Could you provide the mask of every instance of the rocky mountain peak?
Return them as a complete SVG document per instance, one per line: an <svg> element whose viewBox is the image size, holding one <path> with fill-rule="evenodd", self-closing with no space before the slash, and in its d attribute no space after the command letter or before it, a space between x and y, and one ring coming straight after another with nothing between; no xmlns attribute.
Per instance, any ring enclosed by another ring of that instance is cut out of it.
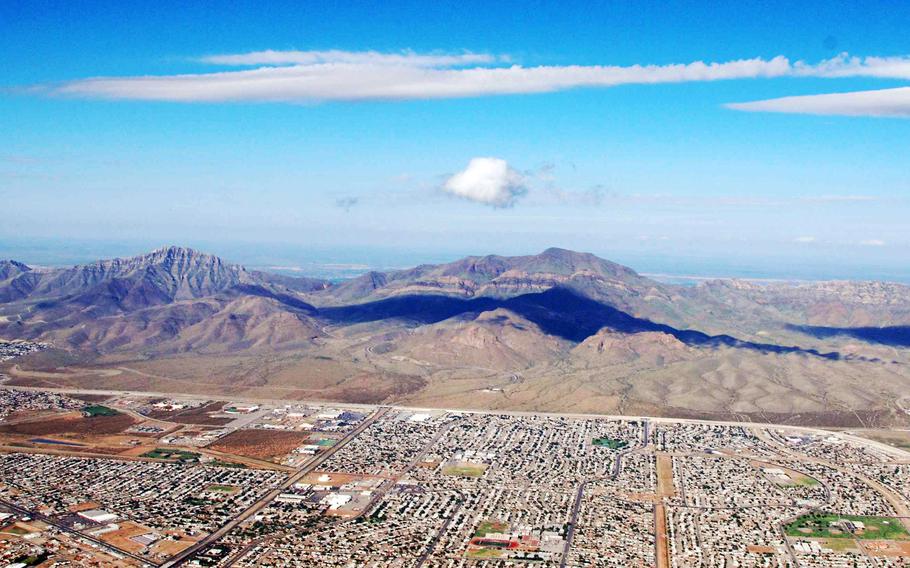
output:
<svg viewBox="0 0 910 568"><path fill-rule="evenodd" d="M19 275L26 272L29 272L33 269L25 264L14 260L0 260L0 281L14 278Z"/></svg>
<svg viewBox="0 0 910 568"><path fill-rule="evenodd" d="M172 246L167 246L156 249L147 254L137 256L126 260L134 260L139 263L152 265L157 264L163 264L177 266L229 266L243 269L238 265L233 265L226 262L217 256L186 247Z"/></svg>

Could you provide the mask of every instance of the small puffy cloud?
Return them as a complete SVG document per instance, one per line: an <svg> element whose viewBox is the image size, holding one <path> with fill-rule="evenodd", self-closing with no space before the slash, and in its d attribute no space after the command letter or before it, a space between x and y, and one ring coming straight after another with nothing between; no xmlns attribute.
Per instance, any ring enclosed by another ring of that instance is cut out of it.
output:
<svg viewBox="0 0 910 568"><path fill-rule="evenodd" d="M443 186L444 191L456 196L479 203L495 207L511 207L521 197L528 192L526 177L514 169L503 159L491 157L477 157L471 159L467 167L449 178Z"/></svg>
<svg viewBox="0 0 910 568"><path fill-rule="evenodd" d="M535 192L540 194L546 202L560 205L601 206L606 197L615 198L619 196L615 193L607 189L602 185L598 184L582 190L568 190L551 183L547 180L548 183L541 190Z"/></svg>
<svg viewBox="0 0 910 568"><path fill-rule="evenodd" d="M794 242L797 243L805 244L814 243L817 239L813 236L801 236L794 239Z"/></svg>
<svg viewBox="0 0 910 568"><path fill-rule="evenodd" d="M358 204L360 198L349 196L336 199L335 204L338 207L343 209L347 212L353 207Z"/></svg>
<svg viewBox="0 0 910 568"><path fill-rule="evenodd" d="M885 241L878 239L868 239L860 242L861 245L866 246L879 247L887 245Z"/></svg>

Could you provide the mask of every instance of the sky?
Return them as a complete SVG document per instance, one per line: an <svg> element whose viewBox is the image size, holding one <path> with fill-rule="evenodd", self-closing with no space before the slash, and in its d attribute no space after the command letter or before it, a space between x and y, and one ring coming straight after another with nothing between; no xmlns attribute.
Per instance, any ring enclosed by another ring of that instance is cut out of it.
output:
<svg viewBox="0 0 910 568"><path fill-rule="evenodd" d="M229 2L218 6L179 2L0 2L0 255L38 262L135 252L163 244L195 245L248 263L306 265L308 261L399 264L471 254L526 254L554 246L590 251L652 273L910 279L910 4L895 2L580 3L396 2Z"/></svg>

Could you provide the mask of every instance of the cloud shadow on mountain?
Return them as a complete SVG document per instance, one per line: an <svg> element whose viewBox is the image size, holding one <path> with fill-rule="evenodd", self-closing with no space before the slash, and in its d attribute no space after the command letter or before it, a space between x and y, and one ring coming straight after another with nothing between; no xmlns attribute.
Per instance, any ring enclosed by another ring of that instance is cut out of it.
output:
<svg viewBox="0 0 910 568"><path fill-rule="evenodd" d="M870 327L850 327L846 328L800 325L788 325L786 328L821 339L827 339L837 337L849 337L867 342L895 347L910 347L910 326Z"/></svg>
<svg viewBox="0 0 910 568"><path fill-rule="evenodd" d="M716 347L725 346L752 350L764 353L800 353L833 360L840 359L840 353L822 353L814 349L743 341L728 335L709 335L699 331L679 329L634 316L613 307L579 295L566 288L553 288L543 292L526 294L506 299L487 298L464 299L438 295L408 295L359 304L320 308L317 315L336 323L349 324L395 319L404 319L426 324L431 324L465 313L476 313L503 308L514 312L538 325L546 333L578 343L605 327L623 333L662 332L671 335L687 345L699 347Z"/></svg>

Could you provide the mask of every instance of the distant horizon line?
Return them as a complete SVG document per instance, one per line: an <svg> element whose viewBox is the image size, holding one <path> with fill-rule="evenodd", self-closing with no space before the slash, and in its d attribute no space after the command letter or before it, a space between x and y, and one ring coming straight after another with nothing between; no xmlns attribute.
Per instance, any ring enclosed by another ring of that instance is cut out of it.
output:
<svg viewBox="0 0 910 568"><path fill-rule="evenodd" d="M92 248L108 249L106 252L96 251L72 252L73 245L61 245L62 254L46 251L47 247L39 247L43 252L22 250L23 247L8 247L0 240L0 259L21 262L34 269L58 269L105 260L129 258L155 252L164 248L185 248L219 257L229 263L243 266L249 269L300 277L321 278L327 280L349 280L371 271L384 272L409 269L422 264L444 264L469 257L498 256L526 256L539 254L550 249L559 249L597 256L603 260L626 266L641 275L666 284L691 285L711 281L739 281L760 284L787 283L794 284L818 282L882 282L910 285L910 274L888 274L882 269L868 269L864 275L859 267L831 265L811 271L816 274L798 274L798 270L785 274L766 265L767 261L737 268L731 265L725 255L716 255L706 259L696 259L677 271L667 266L657 266L654 257L687 258L685 254L680 255L647 253L618 254L622 260L616 260L616 256L606 257L604 253L580 251L564 247L547 247L537 253L513 254L470 254L447 252L432 254L393 247L376 248L347 246L329 247L294 247L301 253L312 252L312 248L336 253L363 250L366 255L379 251L402 256L394 260L377 261L326 259L315 259L302 262L298 259L291 261L267 260L239 252L236 243L226 245L232 252L210 253L204 247L176 245L161 245L153 248L143 247L144 252L129 253L124 250L126 244L94 242ZM271 245L255 245L245 244L241 247L252 247L267 251ZM706 261L716 266L700 266ZM291 245L272 245L281 248ZM641 269L636 267L640 264L647 265Z"/></svg>

